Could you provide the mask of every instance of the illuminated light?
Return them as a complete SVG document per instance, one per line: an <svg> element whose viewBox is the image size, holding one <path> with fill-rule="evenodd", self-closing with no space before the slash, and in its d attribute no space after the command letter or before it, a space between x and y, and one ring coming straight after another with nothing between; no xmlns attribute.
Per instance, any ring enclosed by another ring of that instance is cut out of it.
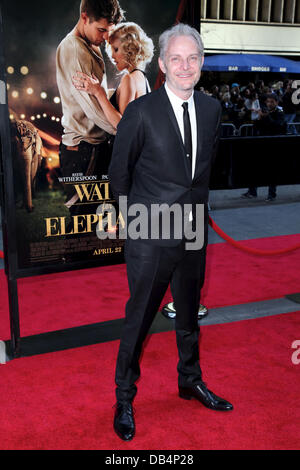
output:
<svg viewBox="0 0 300 470"><path fill-rule="evenodd" d="M26 118L25 114L21 114L20 117L21 119L25 119Z"/></svg>
<svg viewBox="0 0 300 470"><path fill-rule="evenodd" d="M53 116L51 118L52 121L55 121L56 118Z"/></svg>
<svg viewBox="0 0 300 470"><path fill-rule="evenodd" d="M39 133L42 139L43 139L48 143L51 145L59 146L60 142L61 141L52 137L48 134L47 133L42 131L43 130L39 130Z"/></svg>
<svg viewBox="0 0 300 470"><path fill-rule="evenodd" d="M46 118L47 116L47 114L45 113L43 113L43 118Z"/></svg>
<svg viewBox="0 0 300 470"><path fill-rule="evenodd" d="M30 120L31 119L33 121L35 121L35 116L31 116Z"/></svg>
<svg viewBox="0 0 300 470"><path fill-rule="evenodd" d="M7 83L7 90L11 89L10 88L10 84Z"/></svg>
<svg viewBox="0 0 300 470"><path fill-rule="evenodd" d="M39 114L35 117L38 119L42 118L41 117L41 115Z"/></svg>
<svg viewBox="0 0 300 470"><path fill-rule="evenodd" d="M28 88L26 91L28 95L32 95L34 91L32 88Z"/></svg>
<svg viewBox="0 0 300 470"><path fill-rule="evenodd" d="M47 97L47 93L45 92L41 92L40 96L41 96L42 99L46 99Z"/></svg>
<svg viewBox="0 0 300 470"><path fill-rule="evenodd" d="M10 74L13 74L14 72L14 67L10 66L7 68L7 72Z"/></svg>
<svg viewBox="0 0 300 470"><path fill-rule="evenodd" d="M53 103L59 104L61 100L60 99L60 98L56 96L53 100L55 102Z"/></svg>
<svg viewBox="0 0 300 470"><path fill-rule="evenodd" d="M14 119L14 115L12 114L9 115L10 120L13 120Z"/></svg>
<svg viewBox="0 0 300 470"><path fill-rule="evenodd" d="M22 66L20 69L21 74L23 75L27 75L29 72L29 70L27 66Z"/></svg>
<svg viewBox="0 0 300 470"><path fill-rule="evenodd" d="M60 122L60 118L56 118L56 121L59 122Z"/></svg>
<svg viewBox="0 0 300 470"><path fill-rule="evenodd" d="M12 94L13 99L14 98L18 98L19 96L19 92L17 91L13 91Z"/></svg>
<svg viewBox="0 0 300 470"><path fill-rule="evenodd" d="M49 156L48 161L51 162L52 160L51 156L50 158Z"/></svg>

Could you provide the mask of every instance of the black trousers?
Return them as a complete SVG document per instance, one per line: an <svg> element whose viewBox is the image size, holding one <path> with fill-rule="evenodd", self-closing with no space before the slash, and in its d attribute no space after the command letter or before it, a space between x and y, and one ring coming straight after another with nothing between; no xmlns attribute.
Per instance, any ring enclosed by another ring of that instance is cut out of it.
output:
<svg viewBox="0 0 300 470"><path fill-rule="evenodd" d="M130 293L130 297L126 305L126 314L117 361L115 378L117 387L116 396L118 401L132 400L137 392L136 382L140 375L140 368L139 361L144 341L170 282L172 280L172 294L176 307L176 338L179 356L178 367L178 379L179 387L199 383L202 378L202 374L199 362L199 338L198 311L200 300L200 294L204 281L206 253L206 243L201 250L186 250L184 238L176 247L164 247L156 246L145 241L127 239L125 245L125 256Z"/></svg>

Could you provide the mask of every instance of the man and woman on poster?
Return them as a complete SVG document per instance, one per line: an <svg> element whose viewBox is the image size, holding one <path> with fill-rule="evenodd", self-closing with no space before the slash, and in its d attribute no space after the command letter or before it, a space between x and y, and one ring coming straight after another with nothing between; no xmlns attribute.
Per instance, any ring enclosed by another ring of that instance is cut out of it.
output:
<svg viewBox="0 0 300 470"><path fill-rule="evenodd" d="M57 83L61 97L63 114L62 123L64 130L60 147L60 165L64 176L70 176L80 174L88 176L94 174L100 177L106 175L111 156L113 137L116 132L116 128L128 103L134 99L149 91L149 85L144 73L144 69L153 56L153 43L139 26L134 23L125 23L119 24L124 18L123 12L117 1L100 1L82 0L80 7L80 18L74 29L63 39L57 49L56 64L57 68ZM108 93L104 61L99 46L110 37L111 56L115 61L118 70L128 72L123 75L121 82L110 101L107 97ZM73 187L69 186L66 190L68 200L66 204L72 215L84 211L82 207L78 208L75 203L77 199Z"/></svg>
<svg viewBox="0 0 300 470"><path fill-rule="evenodd" d="M109 160L108 140L116 133L109 171L109 179L115 197L128 196L130 204L140 203L150 206L155 203L179 204L181 208L191 207L190 212L184 214L184 222L192 232L195 223L196 205L203 205L205 242L201 249L187 250L185 232L179 240L175 236L175 221L170 239L166 240L160 234L156 240L125 240L125 255L130 293L116 367L116 405L114 421L114 430L120 438L127 441L135 436L135 426L132 403L137 391L136 382L140 375L139 361L144 341L167 288L170 282L177 311L175 328L179 356L178 369L179 397L186 399L194 398L210 409L224 411L233 410L232 405L209 390L204 382L199 362L199 340L198 311L201 289L204 283L208 219L207 209L209 176L219 137L221 110L216 100L193 90L200 78L204 52L201 37L195 29L181 23L161 35L159 65L166 78L166 84L154 92L148 93L148 83L144 76L144 64L152 58L153 46L138 26L131 23L122 26L123 14L117 0L82 0L79 21L74 29L60 44L57 55L57 79L62 99L64 132L61 148L61 164L64 171L88 173L92 171L103 171ZM97 48L103 40L109 40L113 57L119 70L127 70L115 95L115 107L107 98L103 60ZM138 43L142 46L141 36L147 39L143 54L136 52ZM121 43L129 39L128 52Z"/></svg>
<svg viewBox="0 0 300 470"><path fill-rule="evenodd" d="M107 92L95 75L91 77L82 72L77 72L73 79L73 83L77 90L85 91L90 94L96 97L108 121L116 129L127 106L131 101L151 91L145 72L146 65L152 60L153 54L153 42L137 24L128 22L117 25L109 35L108 53L114 62L116 67L119 72L124 72L119 85L110 98L107 97Z"/></svg>

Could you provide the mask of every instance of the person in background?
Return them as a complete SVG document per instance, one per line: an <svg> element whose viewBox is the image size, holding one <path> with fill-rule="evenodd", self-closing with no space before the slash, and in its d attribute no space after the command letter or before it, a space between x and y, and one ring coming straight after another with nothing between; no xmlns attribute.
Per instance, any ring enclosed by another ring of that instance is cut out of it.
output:
<svg viewBox="0 0 300 470"><path fill-rule="evenodd" d="M278 107L278 102L279 98L276 94L272 93L267 95L265 103L266 109L258 111L259 115L259 119L255 123L259 135L271 136L272 135L282 135L286 133L286 124L283 111Z"/></svg>
<svg viewBox="0 0 300 470"><path fill-rule="evenodd" d="M233 123L238 130L245 121L246 119L246 115L245 100L242 94L237 94L239 95L234 95L231 97L231 101L233 106L231 110L230 116Z"/></svg>
<svg viewBox="0 0 300 470"><path fill-rule="evenodd" d="M241 94L245 100L248 99L250 99L251 93L250 89L247 87L245 87L241 92Z"/></svg>
<svg viewBox="0 0 300 470"><path fill-rule="evenodd" d="M245 100L245 107L249 112L250 110L250 119L252 122L257 120L260 116L259 112L261 108L260 109L260 105L257 92L255 91L256 90L252 91L249 98Z"/></svg>
<svg viewBox="0 0 300 470"><path fill-rule="evenodd" d="M266 111L258 111L259 115L259 119L255 122L255 126L257 130L259 135L266 136L277 135L281 135L286 133L286 124L283 113L278 107L278 96L275 94L269 94L266 98ZM270 202L275 200L277 195L276 192L276 185L273 184L268 186L268 195L265 202ZM241 195L242 198L252 199L257 197L257 187L250 187L247 192Z"/></svg>
<svg viewBox="0 0 300 470"><path fill-rule="evenodd" d="M219 87L217 85L213 85L211 89L211 95L209 95L216 99L220 99L220 94Z"/></svg>
<svg viewBox="0 0 300 470"><path fill-rule="evenodd" d="M247 86L248 88L251 92L255 91L255 84L253 82L249 82Z"/></svg>
<svg viewBox="0 0 300 470"><path fill-rule="evenodd" d="M222 121L228 121L230 120L231 112L233 105L231 101L231 95L229 92L225 92L227 93L224 93L221 99L222 113Z"/></svg>
<svg viewBox="0 0 300 470"><path fill-rule="evenodd" d="M277 81L279 82L275 82L271 87L272 93L275 93L278 97L280 102L282 96L284 92L283 87L283 82L281 81Z"/></svg>
<svg viewBox="0 0 300 470"><path fill-rule="evenodd" d="M293 123L296 117L297 107L297 105L293 103L292 97L294 90L292 87L292 80L286 80L284 83L284 90L283 95L281 99L281 102L284 114L284 118L287 125L290 124L288 127L288 132L289 132L295 135L298 134L296 127Z"/></svg>
<svg viewBox="0 0 300 470"><path fill-rule="evenodd" d="M259 96L263 92L265 85L263 80L258 80L255 84L255 88Z"/></svg>
<svg viewBox="0 0 300 470"><path fill-rule="evenodd" d="M231 86L231 91L230 89L231 96L238 95L240 94L240 85L237 83L233 83Z"/></svg>
<svg viewBox="0 0 300 470"><path fill-rule="evenodd" d="M221 84L220 91L222 97L225 93L230 93L230 86L227 84L223 84L222 86Z"/></svg>

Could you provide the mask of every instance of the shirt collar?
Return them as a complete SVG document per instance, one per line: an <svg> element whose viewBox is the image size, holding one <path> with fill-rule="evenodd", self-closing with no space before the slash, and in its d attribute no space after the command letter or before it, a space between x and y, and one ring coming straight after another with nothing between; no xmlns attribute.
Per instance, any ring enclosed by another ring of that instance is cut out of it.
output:
<svg viewBox="0 0 300 470"><path fill-rule="evenodd" d="M189 109L194 103L194 98L193 100L194 94L194 89L189 99L188 100L184 100L179 97L173 92L171 91L166 82L165 83L165 89L169 98L170 101L173 107L178 108L182 108L182 104L185 102L188 102Z"/></svg>

